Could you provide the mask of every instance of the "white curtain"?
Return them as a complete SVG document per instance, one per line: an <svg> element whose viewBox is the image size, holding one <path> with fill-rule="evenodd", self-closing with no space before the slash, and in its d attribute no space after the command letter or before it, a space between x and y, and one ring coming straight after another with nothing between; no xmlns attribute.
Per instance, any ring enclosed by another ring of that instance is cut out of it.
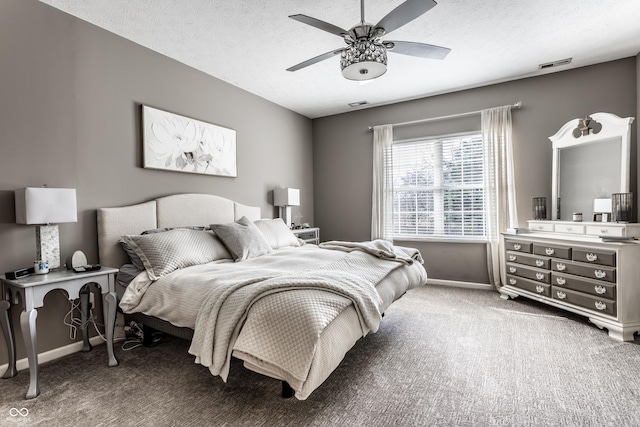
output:
<svg viewBox="0 0 640 427"><path fill-rule="evenodd" d="M487 250L489 275L493 286L497 288L502 286L500 268L504 254L500 247L500 233L509 228L513 228L518 226L515 195L512 142L511 106L503 106L490 109L482 110L481 117L484 151L485 196L488 242Z"/></svg>
<svg viewBox="0 0 640 427"><path fill-rule="evenodd" d="M373 128L373 174L371 239L382 239L393 241L393 187L392 160L393 125L380 125Z"/></svg>

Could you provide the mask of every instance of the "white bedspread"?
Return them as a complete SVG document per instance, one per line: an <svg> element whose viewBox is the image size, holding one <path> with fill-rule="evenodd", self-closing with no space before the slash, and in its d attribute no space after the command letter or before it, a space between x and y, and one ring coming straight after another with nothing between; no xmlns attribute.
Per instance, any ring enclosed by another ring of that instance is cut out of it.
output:
<svg viewBox="0 0 640 427"><path fill-rule="evenodd" d="M177 326L189 327L195 331L190 352L196 355L198 362L209 367L212 373L226 379L231 354L239 355L262 372L287 381L296 391L296 397L304 398L329 375L314 373L314 386L305 385L315 357L315 347L324 328L349 306L355 306L360 317L360 336L378 329L381 311L408 289L426 283L426 275L420 262L409 263L380 260L361 251L351 252L322 249L312 245L296 248L284 248L263 256L238 263L222 261L186 268L167 275L152 283L143 272L129 285L120 303L125 313L140 312L166 320ZM355 291L346 291L343 287L345 283L361 285ZM409 259L416 254L404 252ZM313 289L297 290L308 285ZM297 394L304 386L306 392Z"/></svg>

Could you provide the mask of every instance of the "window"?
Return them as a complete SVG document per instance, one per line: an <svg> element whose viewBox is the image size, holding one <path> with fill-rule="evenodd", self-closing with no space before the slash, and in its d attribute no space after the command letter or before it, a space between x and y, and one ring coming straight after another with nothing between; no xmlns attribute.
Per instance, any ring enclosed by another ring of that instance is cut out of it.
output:
<svg viewBox="0 0 640 427"><path fill-rule="evenodd" d="M473 134L451 135L435 138L395 142L392 147L393 193L393 234L396 239L442 238L486 241L486 229L484 197L483 152L482 135L478 132Z"/></svg>

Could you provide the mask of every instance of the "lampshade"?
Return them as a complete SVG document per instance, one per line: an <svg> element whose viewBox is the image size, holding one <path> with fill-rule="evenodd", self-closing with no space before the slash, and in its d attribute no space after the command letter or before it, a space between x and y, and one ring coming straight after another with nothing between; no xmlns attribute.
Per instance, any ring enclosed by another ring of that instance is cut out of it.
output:
<svg viewBox="0 0 640 427"><path fill-rule="evenodd" d="M340 62L343 76L347 79L357 81L374 79L384 74L387 70L387 60L386 47L378 41L366 40L357 40L342 52Z"/></svg>
<svg viewBox="0 0 640 427"><path fill-rule="evenodd" d="M36 224L37 262L48 262L48 266L52 269L57 269L60 265L59 232L57 223L77 222L76 189L39 187L29 187L15 191L16 224ZM49 271L47 267L45 273Z"/></svg>
<svg viewBox="0 0 640 427"><path fill-rule="evenodd" d="M73 222L77 222L76 189L39 187L29 187L21 189L15 191L15 201L16 223L21 224L49 224Z"/></svg>
<svg viewBox="0 0 640 427"><path fill-rule="evenodd" d="M273 190L273 202L274 206L300 206L300 190L293 188L280 188Z"/></svg>
<svg viewBox="0 0 640 427"><path fill-rule="evenodd" d="M596 213L611 213L612 211L612 202L611 198L596 198L595 200L594 198L594 203L593 212Z"/></svg>

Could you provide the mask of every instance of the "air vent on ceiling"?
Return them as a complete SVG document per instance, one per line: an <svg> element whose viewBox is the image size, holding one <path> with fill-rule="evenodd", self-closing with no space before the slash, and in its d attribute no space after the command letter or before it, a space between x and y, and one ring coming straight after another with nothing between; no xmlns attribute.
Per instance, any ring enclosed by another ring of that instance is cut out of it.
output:
<svg viewBox="0 0 640 427"><path fill-rule="evenodd" d="M571 64L572 58L567 58L565 59L559 60L552 62L541 64L539 64L539 68L540 70L559 66Z"/></svg>
<svg viewBox="0 0 640 427"><path fill-rule="evenodd" d="M358 101L360 102L355 102L347 104L351 107L356 107L368 104L368 102L366 101Z"/></svg>

